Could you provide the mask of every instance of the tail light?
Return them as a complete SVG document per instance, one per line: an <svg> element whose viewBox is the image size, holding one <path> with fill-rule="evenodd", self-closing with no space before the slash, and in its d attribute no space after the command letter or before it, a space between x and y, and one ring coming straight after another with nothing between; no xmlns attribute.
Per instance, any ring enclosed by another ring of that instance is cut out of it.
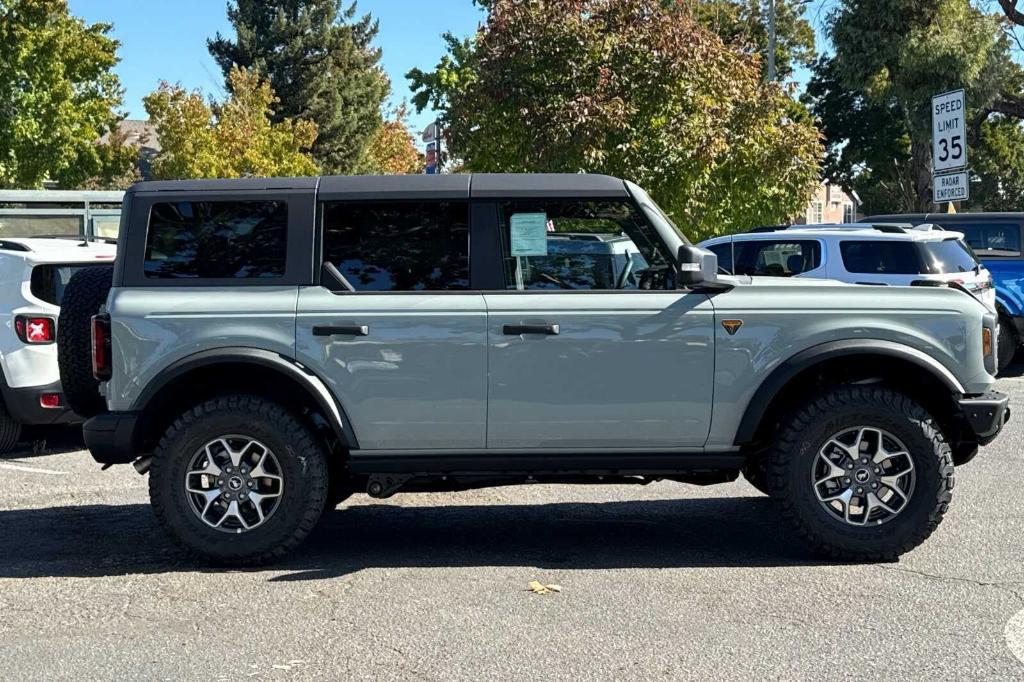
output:
<svg viewBox="0 0 1024 682"><path fill-rule="evenodd" d="M110 319L108 314L99 314L91 317L92 366L94 377L100 381L106 381L110 379L112 371L111 360Z"/></svg>
<svg viewBox="0 0 1024 682"><path fill-rule="evenodd" d="M24 343L32 345L52 344L55 340L55 323L53 318L42 316L17 315L14 322L16 335Z"/></svg>

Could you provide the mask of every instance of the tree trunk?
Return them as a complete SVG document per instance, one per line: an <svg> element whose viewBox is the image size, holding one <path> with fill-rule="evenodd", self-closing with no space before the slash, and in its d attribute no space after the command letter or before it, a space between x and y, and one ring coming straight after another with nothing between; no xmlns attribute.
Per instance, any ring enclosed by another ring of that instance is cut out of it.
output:
<svg viewBox="0 0 1024 682"><path fill-rule="evenodd" d="M931 188L931 144L930 135L911 132L911 160L910 164L911 180L914 191L914 205L907 208L909 212L930 212L933 206Z"/></svg>

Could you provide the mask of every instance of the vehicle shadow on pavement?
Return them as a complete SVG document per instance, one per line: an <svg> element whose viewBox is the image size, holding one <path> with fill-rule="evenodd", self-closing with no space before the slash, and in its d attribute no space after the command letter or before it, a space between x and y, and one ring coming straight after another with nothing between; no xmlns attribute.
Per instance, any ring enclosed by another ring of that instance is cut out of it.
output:
<svg viewBox="0 0 1024 682"><path fill-rule="evenodd" d="M68 453L82 450L85 446L82 436L82 425L71 425L56 427L25 427L22 439L10 452L0 453L0 461Z"/></svg>
<svg viewBox="0 0 1024 682"><path fill-rule="evenodd" d="M379 504L360 505L329 512L305 544L283 561L263 570L274 571L273 581L321 580L354 573L366 568L426 567L521 566L567 570L639 568L795 566L819 563L789 534L768 498L728 498L565 503L526 505L463 505L422 507ZM190 560L168 541L147 504L74 506L0 511L0 579L57 576L93 577L145 573L216 570Z"/></svg>

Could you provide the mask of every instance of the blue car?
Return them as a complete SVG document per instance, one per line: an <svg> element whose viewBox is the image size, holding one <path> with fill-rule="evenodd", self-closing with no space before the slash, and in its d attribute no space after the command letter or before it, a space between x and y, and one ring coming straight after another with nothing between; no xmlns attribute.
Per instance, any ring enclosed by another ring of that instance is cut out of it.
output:
<svg viewBox="0 0 1024 682"><path fill-rule="evenodd" d="M982 263L990 271L996 290L997 309L1001 318L998 344L999 368L1002 369L1011 362L1016 351L1024 340L1024 257L1021 250L1024 213L932 213L875 215L865 218L860 222L932 223L952 231L961 232Z"/></svg>

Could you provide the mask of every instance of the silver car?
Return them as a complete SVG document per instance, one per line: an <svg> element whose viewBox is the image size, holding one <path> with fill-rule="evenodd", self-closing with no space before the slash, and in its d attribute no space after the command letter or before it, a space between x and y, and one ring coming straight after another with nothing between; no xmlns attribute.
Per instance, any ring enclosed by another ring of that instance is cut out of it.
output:
<svg viewBox="0 0 1024 682"><path fill-rule="evenodd" d="M151 504L169 533L188 550L215 562L255 563L280 556L303 540L326 508L359 491L380 499L398 492L453 490L527 482L728 482L740 475L777 500L783 517L817 554L856 560L890 559L921 543L938 525L949 503L955 470L998 434L1008 414L1007 397L993 391L996 317L973 297L956 289L858 286L718 275L715 254L691 246L645 191L628 181L597 175L475 175L220 180L142 183L128 191L111 288L97 287L93 302L67 311L67 335L91 333L94 378L70 371L61 379L105 396L84 429L94 459L104 464L131 462L150 477Z"/></svg>

